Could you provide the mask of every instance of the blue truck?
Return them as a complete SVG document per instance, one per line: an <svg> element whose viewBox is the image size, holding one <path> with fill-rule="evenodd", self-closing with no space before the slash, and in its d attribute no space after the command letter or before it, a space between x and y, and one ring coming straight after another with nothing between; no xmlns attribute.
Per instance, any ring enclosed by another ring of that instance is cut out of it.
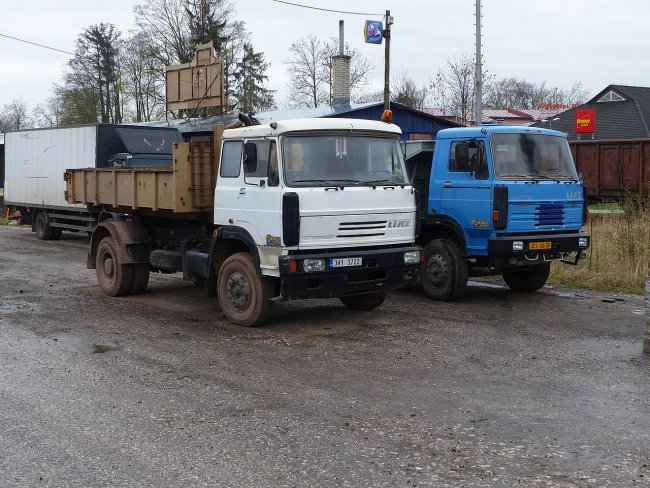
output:
<svg viewBox="0 0 650 488"><path fill-rule="evenodd" d="M469 276L501 275L511 289L518 292L534 292L546 284L553 260L575 265L586 256L584 251L590 246L590 234L581 230L587 219L586 188L576 170L565 134L557 131L529 127L496 125L439 130L435 141L407 142L405 148L407 167L419 198L418 243L425 249L419 275L420 286L429 298L445 301L457 299L465 292Z"/></svg>

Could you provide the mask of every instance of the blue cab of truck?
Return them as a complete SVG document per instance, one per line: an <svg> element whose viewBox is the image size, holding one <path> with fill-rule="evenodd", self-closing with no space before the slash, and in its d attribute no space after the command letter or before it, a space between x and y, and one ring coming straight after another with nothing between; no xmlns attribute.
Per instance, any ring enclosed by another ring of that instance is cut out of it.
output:
<svg viewBox="0 0 650 488"><path fill-rule="evenodd" d="M500 274L511 289L520 292L534 292L546 283L553 260L575 265L590 245L590 235L581 230L587 218L585 187L576 170L565 134L557 131L530 127L497 125L440 130L435 141L405 143L406 164L419 199L419 231L418 244L424 248L424 259L420 268L420 286L431 299L452 300L460 297L466 290L468 277Z"/></svg>

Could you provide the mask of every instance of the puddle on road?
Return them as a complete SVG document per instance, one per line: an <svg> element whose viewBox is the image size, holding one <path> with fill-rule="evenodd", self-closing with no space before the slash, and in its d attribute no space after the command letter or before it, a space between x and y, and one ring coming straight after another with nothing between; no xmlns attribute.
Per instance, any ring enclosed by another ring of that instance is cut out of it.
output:
<svg viewBox="0 0 650 488"><path fill-rule="evenodd" d="M123 349L122 347L118 346L114 346L99 344L94 344L92 353L95 354L99 354L108 352L113 351L118 351Z"/></svg>

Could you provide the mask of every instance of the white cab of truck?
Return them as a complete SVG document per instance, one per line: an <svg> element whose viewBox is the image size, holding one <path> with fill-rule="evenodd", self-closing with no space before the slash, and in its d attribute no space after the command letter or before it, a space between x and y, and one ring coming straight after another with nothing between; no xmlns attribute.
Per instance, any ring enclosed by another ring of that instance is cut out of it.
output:
<svg viewBox="0 0 650 488"><path fill-rule="evenodd" d="M259 257L259 269L263 275L281 279L281 296L286 299L346 296L381 291L409 283L404 276L419 259L419 249L413 245L416 228L416 205L414 191L408 179L399 142L401 131L396 125L377 121L331 118L282 121L224 130L215 196L214 223L223 233L240 232L255 243Z"/></svg>

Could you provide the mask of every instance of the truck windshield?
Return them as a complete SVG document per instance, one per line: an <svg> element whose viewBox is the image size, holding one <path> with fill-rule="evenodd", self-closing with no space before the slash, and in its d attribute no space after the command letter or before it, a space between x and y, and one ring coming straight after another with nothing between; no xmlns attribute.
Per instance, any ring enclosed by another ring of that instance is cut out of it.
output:
<svg viewBox="0 0 650 488"><path fill-rule="evenodd" d="M529 179L578 180L577 174L567 141L564 137L540 134L523 134L493 134L491 138L491 146L492 160L495 176L500 179Z"/></svg>
<svg viewBox="0 0 650 488"><path fill-rule="evenodd" d="M405 185L407 182L402 153L398 139L367 136L354 136L346 133L338 135L286 136L282 142L282 155L285 183L289 186L339 186Z"/></svg>

